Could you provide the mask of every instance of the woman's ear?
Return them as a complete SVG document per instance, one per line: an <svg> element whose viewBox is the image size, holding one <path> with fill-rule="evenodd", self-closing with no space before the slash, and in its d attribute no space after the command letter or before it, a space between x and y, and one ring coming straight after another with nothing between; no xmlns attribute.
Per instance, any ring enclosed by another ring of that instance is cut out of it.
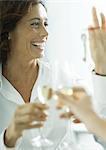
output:
<svg viewBox="0 0 106 150"><path fill-rule="evenodd" d="M11 38L11 34L9 32L8 34L8 40L12 39Z"/></svg>

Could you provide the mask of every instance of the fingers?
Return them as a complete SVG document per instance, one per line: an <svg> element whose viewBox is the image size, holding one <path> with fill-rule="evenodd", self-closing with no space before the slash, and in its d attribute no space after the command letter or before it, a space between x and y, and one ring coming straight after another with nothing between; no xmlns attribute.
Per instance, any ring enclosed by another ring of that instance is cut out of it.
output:
<svg viewBox="0 0 106 150"><path fill-rule="evenodd" d="M66 105L70 107L70 105L74 102L73 99L74 101L73 96L66 95L60 92L56 92L56 94L58 97L59 101L61 101L62 105L63 108L63 105Z"/></svg>
<svg viewBox="0 0 106 150"><path fill-rule="evenodd" d="M44 112L43 111L48 109L48 106L46 104L36 103L32 103L28 104L25 104L18 107L16 112L21 115L22 115L26 114L24 115L29 114L33 115L34 114L35 115L40 112Z"/></svg>
<svg viewBox="0 0 106 150"><path fill-rule="evenodd" d="M96 42L95 36L94 27L90 26L88 28L89 38L91 44L91 42L94 43Z"/></svg>
<svg viewBox="0 0 106 150"><path fill-rule="evenodd" d="M104 31L106 27L105 22L105 17L103 13L100 14L101 18L101 27Z"/></svg>
<svg viewBox="0 0 106 150"><path fill-rule="evenodd" d="M41 110L45 110L49 108L47 104L35 103L32 104L36 105L34 106Z"/></svg>
<svg viewBox="0 0 106 150"><path fill-rule="evenodd" d="M28 124L19 124L17 127L18 130L22 130L35 128L39 128L43 126L43 123L39 122L35 124L30 124L32 123Z"/></svg>
<svg viewBox="0 0 106 150"><path fill-rule="evenodd" d="M103 14L102 13L100 14L101 18L101 24L102 26L101 25L102 29L105 29L105 18Z"/></svg>
<svg viewBox="0 0 106 150"><path fill-rule="evenodd" d="M46 115L48 114L44 111L48 109L48 106L46 104L34 103L36 104L31 103L33 104L27 104L19 106L16 111L14 117L14 122L16 127L19 128L20 128L20 130L32 128L37 127L35 128L40 127L44 124L39 122L43 122L46 121L48 115ZM35 121L39 123L33 124L33 121L34 123Z"/></svg>
<svg viewBox="0 0 106 150"><path fill-rule="evenodd" d="M19 115L16 119L15 117L15 125L17 129L21 131L25 129L36 128L42 127L44 123L45 120L46 122L47 117L45 116L40 116L39 118L35 118L31 116L25 116L19 117Z"/></svg>
<svg viewBox="0 0 106 150"><path fill-rule="evenodd" d="M90 27L89 30L93 31L91 30L96 30L100 29L105 30L106 28L106 21L105 17L103 13L100 13L101 21L101 26L100 28L99 20L97 16L96 8L94 7L93 6L92 10L93 24L94 24L93 27Z"/></svg>
<svg viewBox="0 0 106 150"><path fill-rule="evenodd" d="M84 96L86 94L86 90L84 88L80 87L73 87L73 98L77 100Z"/></svg>
<svg viewBox="0 0 106 150"><path fill-rule="evenodd" d="M44 86L42 90L43 96L48 100L50 100L52 98L53 94L53 89L52 88L48 86Z"/></svg>
<svg viewBox="0 0 106 150"><path fill-rule="evenodd" d="M94 30L91 29L91 27L88 28L89 38L89 45L91 53L91 56L94 61L95 61L95 55L97 47L97 44Z"/></svg>
<svg viewBox="0 0 106 150"><path fill-rule="evenodd" d="M94 27L99 28L99 23L97 15L96 8L94 6L92 9L92 15L93 19Z"/></svg>
<svg viewBox="0 0 106 150"><path fill-rule="evenodd" d="M101 29L97 30L96 28L96 31L93 27L92 29L90 28L88 29L89 37L89 44L91 52L92 59L93 59L95 64L98 63L99 60L97 60L101 57L102 58L101 56L104 49L103 46L104 48L104 40L106 36L105 34L106 34L104 31L105 31L105 29L99 30ZM103 28L105 28L104 26Z"/></svg>
<svg viewBox="0 0 106 150"><path fill-rule="evenodd" d="M58 100L58 102L56 106L56 107L58 110L63 108L64 107L64 103L60 100Z"/></svg>
<svg viewBox="0 0 106 150"><path fill-rule="evenodd" d="M29 125L26 129L40 128L43 127L43 124L41 123L40 123L33 125Z"/></svg>
<svg viewBox="0 0 106 150"><path fill-rule="evenodd" d="M43 113L42 113L38 114L38 116L34 115L32 115L28 114L30 115L21 115L23 116L17 115L15 118L15 123L20 124L27 124L31 123L35 121L46 121L47 117L47 115Z"/></svg>
<svg viewBox="0 0 106 150"><path fill-rule="evenodd" d="M60 118L62 118L65 119L63 118L67 119L72 118L70 117L74 115L73 114L70 110L70 112L65 112L60 115Z"/></svg>
<svg viewBox="0 0 106 150"><path fill-rule="evenodd" d="M78 119L74 119L73 122L76 123L80 123L82 122Z"/></svg>
<svg viewBox="0 0 106 150"><path fill-rule="evenodd" d="M67 93L65 94L61 93L61 90L59 93L57 90L56 94L59 98L59 101L61 102L60 105L62 102L62 106L65 104L70 104L74 102L72 101L79 99L85 95L86 95L86 92L84 88L80 87L73 87L72 90L73 91L71 95L67 95Z"/></svg>
<svg viewBox="0 0 106 150"><path fill-rule="evenodd" d="M75 123L81 123L81 122L78 118L77 119L71 111L67 113L62 113L60 116L60 118L65 119L70 119Z"/></svg>
<svg viewBox="0 0 106 150"><path fill-rule="evenodd" d="M82 92L86 93L86 91L83 87L79 86L75 86L71 89L73 89L73 93L76 92Z"/></svg>

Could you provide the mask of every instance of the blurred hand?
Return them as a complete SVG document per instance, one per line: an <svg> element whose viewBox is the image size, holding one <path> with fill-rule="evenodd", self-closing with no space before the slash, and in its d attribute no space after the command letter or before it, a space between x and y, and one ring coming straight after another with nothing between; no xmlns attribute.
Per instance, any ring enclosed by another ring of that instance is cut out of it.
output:
<svg viewBox="0 0 106 150"><path fill-rule="evenodd" d="M5 136L5 141L6 145L13 146L15 145L16 141L22 134L23 130L28 129L36 128L40 128L42 125L43 127L43 125L42 121L46 121L47 115L45 111L46 109L47 111L48 107L46 104L36 103L30 103L26 104L19 106L16 110L10 125L9 126L6 131Z"/></svg>
<svg viewBox="0 0 106 150"><path fill-rule="evenodd" d="M100 25L97 15L96 10L93 6L92 12L93 22L94 25L89 27L88 31L89 33L89 40L91 52L91 55L95 65L95 72L99 74L106 75L106 21L105 17L101 12L100 16L101 20L101 25Z"/></svg>
<svg viewBox="0 0 106 150"><path fill-rule="evenodd" d="M60 118L65 119L70 119L75 123L81 123L81 121L77 118L75 116L71 111L67 112L63 112L60 116Z"/></svg>
<svg viewBox="0 0 106 150"><path fill-rule="evenodd" d="M75 117L75 116L71 111L71 110L68 112L63 112L60 116L61 118L66 119L70 119L71 118L72 119L74 123L80 123L81 121ZM74 94L69 97L73 96L75 99L76 100L78 100L82 94L86 92L85 89L84 89L81 87L73 87L72 91L74 91L72 93ZM67 104L63 103L65 102L63 101L58 97L57 109L62 109L65 107L63 106ZM60 91L60 93L63 93L64 95L64 93Z"/></svg>
<svg viewBox="0 0 106 150"><path fill-rule="evenodd" d="M74 115L74 117L77 118L73 121L76 123L78 123L81 121L79 120L84 121L85 121L86 115L87 114L88 114L93 110L92 107L91 101L91 97L87 95L84 89L79 87L74 87L73 94L71 96L64 94L60 92L56 92L56 93L58 97L59 101L62 101L62 103L70 108L71 112L65 113L60 116L62 117L69 118Z"/></svg>

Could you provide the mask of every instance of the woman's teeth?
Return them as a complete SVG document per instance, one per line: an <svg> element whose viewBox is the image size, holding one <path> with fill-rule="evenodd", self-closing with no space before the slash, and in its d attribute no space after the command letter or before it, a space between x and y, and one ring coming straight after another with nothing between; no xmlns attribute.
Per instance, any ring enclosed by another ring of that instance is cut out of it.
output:
<svg viewBox="0 0 106 150"><path fill-rule="evenodd" d="M46 43L32 43L33 46L40 48L44 48L45 44Z"/></svg>

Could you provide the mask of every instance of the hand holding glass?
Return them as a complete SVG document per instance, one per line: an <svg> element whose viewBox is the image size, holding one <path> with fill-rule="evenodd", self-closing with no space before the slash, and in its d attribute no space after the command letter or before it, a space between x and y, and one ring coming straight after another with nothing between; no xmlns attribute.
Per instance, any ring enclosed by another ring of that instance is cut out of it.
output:
<svg viewBox="0 0 106 150"><path fill-rule="evenodd" d="M39 136L38 136L33 139L32 140L32 145L35 147L40 147L38 148L47 147L51 147L53 144L54 143L43 135L43 129L41 128L39 128ZM43 85L41 86L42 85L38 86L38 98L42 104L43 104L47 103L45 102L46 98L45 100L46 97L44 97L42 91L43 93L43 88L44 86Z"/></svg>

